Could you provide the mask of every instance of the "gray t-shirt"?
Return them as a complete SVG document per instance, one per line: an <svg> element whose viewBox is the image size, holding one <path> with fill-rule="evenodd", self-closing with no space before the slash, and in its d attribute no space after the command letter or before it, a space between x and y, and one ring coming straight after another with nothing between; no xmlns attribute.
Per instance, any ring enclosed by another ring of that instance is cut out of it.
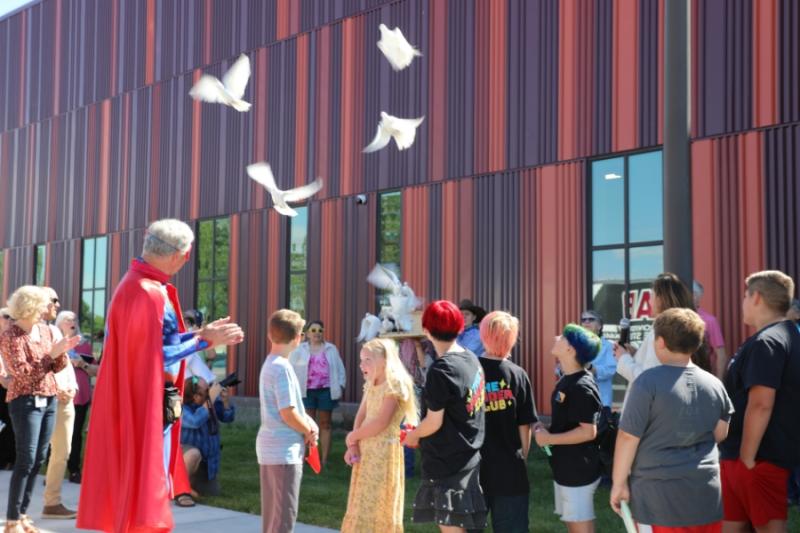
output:
<svg viewBox="0 0 800 533"><path fill-rule="evenodd" d="M734 409L722 383L711 374L693 365L686 367L662 365L645 371L633 382L619 428L640 439L630 478L631 510L636 521L643 524L671 527L685 527L707 524L723 519L718 450L712 433L720 420L729 421Z"/></svg>

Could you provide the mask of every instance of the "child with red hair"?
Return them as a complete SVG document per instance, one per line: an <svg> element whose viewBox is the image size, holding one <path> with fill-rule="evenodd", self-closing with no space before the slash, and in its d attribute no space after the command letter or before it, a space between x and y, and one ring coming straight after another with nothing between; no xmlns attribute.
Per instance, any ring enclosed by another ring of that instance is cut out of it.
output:
<svg viewBox="0 0 800 533"><path fill-rule="evenodd" d="M414 523L435 522L443 531L458 532L486 527L487 508L480 485L480 450L484 440L485 422L484 404L485 392L484 374L477 357L471 352L458 345L456 339L465 324L460 311L454 303L441 300L429 304L422 316L422 328L435 349L437 357L428 370L423 396L427 412L417 428L407 434L405 444L410 447L420 445L422 454L422 481L415 498L413 517Z"/></svg>

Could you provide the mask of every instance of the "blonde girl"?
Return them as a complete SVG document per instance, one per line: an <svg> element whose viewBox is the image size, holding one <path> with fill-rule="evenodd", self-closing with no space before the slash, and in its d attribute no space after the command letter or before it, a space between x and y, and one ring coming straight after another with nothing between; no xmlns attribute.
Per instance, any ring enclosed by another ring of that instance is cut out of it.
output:
<svg viewBox="0 0 800 533"><path fill-rule="evenodd" d="M404 483L404 459L402 446L400 442L400 425L402 421L415 426L418 422L418 414L412 379L401 362L395 341L383 339L375 339L365 344L360 354L360 366L365 381L363 398L354 423L354 429L347 435L345 461L353 467L347 509L341 529L343 533L352 532L375 531L390 533L403 531Z"/></svg>

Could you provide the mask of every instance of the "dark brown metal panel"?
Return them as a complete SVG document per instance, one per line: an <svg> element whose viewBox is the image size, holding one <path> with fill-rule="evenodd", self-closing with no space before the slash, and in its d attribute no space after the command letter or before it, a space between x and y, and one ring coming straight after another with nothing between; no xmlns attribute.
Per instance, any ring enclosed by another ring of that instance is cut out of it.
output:
<svg viewBox="0 0 800 533"><path fill-rule="evenodd" d="M52 242L47 249L48 274L47 285L55 289L59 296L62 310L69 310L77 312L80 310L81 272L81 239L73 239L66 241Z"/></svg>
<svg viewBox="0 0 800 533"><path fill-rule="evenodd" d="M764 138L765 221L766 267L781 270L792 277L796 284L800 284L800 126L794 125L766 131Z"/></svg>
<svg viewBox="0 0 800 533"><path fill-rule="evenodd" d="M33 284L34 280L34 247L29 246L8 249L5 258L4 267L8 290L8 297L17 288L21 286Z"/></svg>

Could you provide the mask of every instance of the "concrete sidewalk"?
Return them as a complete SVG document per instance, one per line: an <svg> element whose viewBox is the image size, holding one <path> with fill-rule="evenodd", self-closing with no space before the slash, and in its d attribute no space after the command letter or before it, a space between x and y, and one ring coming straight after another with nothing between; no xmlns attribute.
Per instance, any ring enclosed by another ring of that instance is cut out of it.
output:
<svg viewBox="0 0 800 533"><path fill-rule="evenodd" d="M217 533L221 531L228 533L258 533L261 529L261 521L259 516L199 504L191 509L172 506L176 532ZM41 518L44 487L43 483L44 477L40 475L36 482L31 504L28 513L43 533L57 533L78 531L75 527L75 520L46 520ZM76 510L80 486L65 480L62 490L63 501L66 507ZM9 484L11 475L11 471L0 471L0 504L4 510L8 499ZM335 530L300 524L296 524L295 533L331 533ZM5 512L3 512L0 524L5 524Z"/></svg>

